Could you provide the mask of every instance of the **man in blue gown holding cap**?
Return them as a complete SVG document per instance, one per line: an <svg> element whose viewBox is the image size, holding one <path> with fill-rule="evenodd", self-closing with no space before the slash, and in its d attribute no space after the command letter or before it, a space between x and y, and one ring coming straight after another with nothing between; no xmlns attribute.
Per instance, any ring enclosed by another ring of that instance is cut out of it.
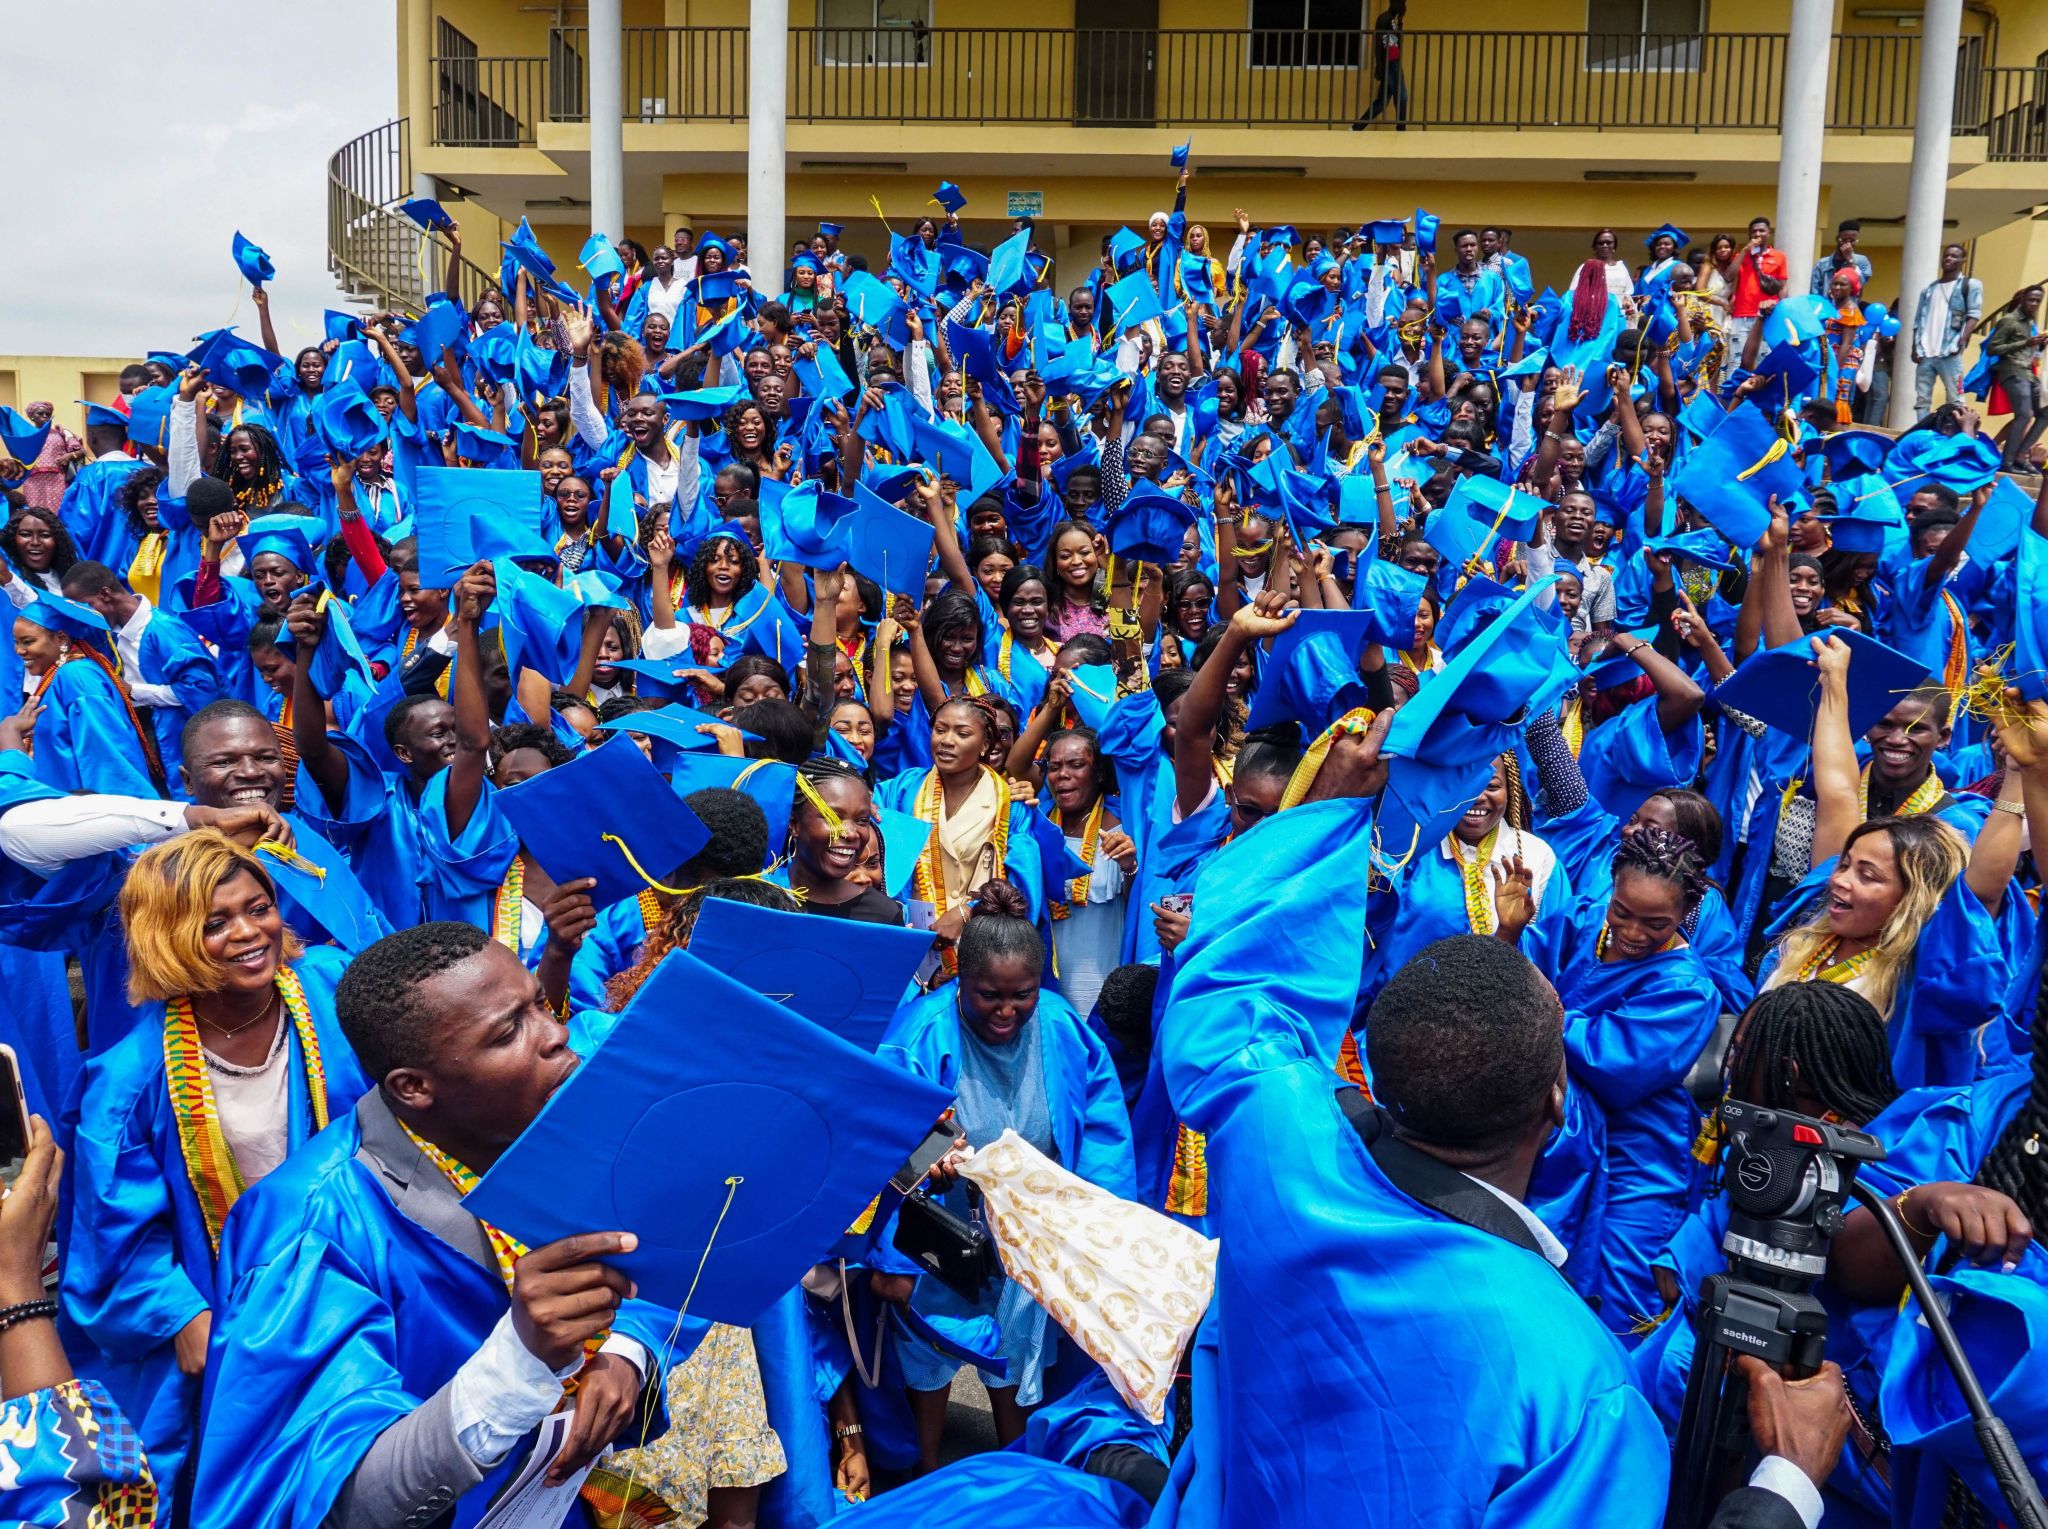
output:
<svg viewBox="0 0 2048 1529"><path fill-rule="evenodd" d="M224 1237L193 1522L368 1529L407 1522L474 1525L531 1452L528 1435L564 1402L564 1383L574 1380L570 1432L547 1470L550 1481L571 1476L611 1442L632 1443L662 1432L660 1371L692 1350L704 1325L634 1299L631 1280L598 1260L633 1249L626 1232L597 1230L530 1249L464 1210L460 1197L530 1123L599 1037L562 1025L517 957L472 925L420 924L380 941L352 965L336 992L337 1017L376 1089L240 1201ZM574 1503L564 1523L584 1522Z"/></svg>

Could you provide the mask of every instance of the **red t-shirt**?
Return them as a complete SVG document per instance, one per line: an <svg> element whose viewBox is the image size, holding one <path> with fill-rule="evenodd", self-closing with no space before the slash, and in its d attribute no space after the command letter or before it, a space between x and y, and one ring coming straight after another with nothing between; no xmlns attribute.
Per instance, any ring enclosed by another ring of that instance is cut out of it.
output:
<svg viewBox="0 0 2048 1529"><path fill-rule="evenodd" d="M1752 318L1759 316L1765 298L1759 275L1784 283L1788 274L1788 265L1785 253L1774 247L1765 247L1753 261L1746 245L1738 255L1735 291L1730 312L1733 317ZM1781 295L1782 291L1768 300L1774 304Z"/></svg>

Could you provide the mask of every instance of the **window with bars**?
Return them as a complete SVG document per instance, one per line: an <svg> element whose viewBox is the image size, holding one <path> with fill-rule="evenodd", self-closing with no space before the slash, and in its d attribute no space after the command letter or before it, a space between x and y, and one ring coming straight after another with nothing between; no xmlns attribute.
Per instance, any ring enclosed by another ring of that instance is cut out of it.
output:
<svg viewBox="0 0 2048 1529"><path fill-rule="evenodd" d="M923 65L928 63L932 0L818 0L818 61L830 64L870 64Z"/></svg>
<svg viewBox="0 0 2048 1529"><path fill-rule="evenodd" d="M1357 67L1363 57L1364 0L1250 0L1249 33L1249 62L1252 67Z"/></svg>
<svg viewBox="0 0 2048 1529"><path fill-rule="evenodd" d="M1700 66L1706 0L1587 0L1587 68L1600 70L1658 72L1697 71Z"/></svg>

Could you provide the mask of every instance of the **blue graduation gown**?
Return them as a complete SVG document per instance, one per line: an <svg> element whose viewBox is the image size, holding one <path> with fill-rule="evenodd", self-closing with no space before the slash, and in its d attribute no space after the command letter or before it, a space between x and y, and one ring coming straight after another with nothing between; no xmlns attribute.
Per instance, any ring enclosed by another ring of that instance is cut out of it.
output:
<svg viewBox="0 0 2048 1529"><path fill-rule="evenodd" d="M2008 1424L2036 1481L2048 1476L2048 1276L2048 1260L2037 1243L2028 1245L2016 1271L2009 1273L1962 1264L1929 1278L1996 1413ZM1895 1317L1885 1358L1880 1407L1895 1446L1893 1463L1894 1523L1902 1528L1940 1522L1948 1470L1954 1469L1997 1517L2005 1508L1977 1445L1969 1416L1919 1314L1917 1301L1909 1297ZM1887 1114L1912 1123L1887 1140L1888 1159L1865 1169L1864 1177L1883 1194L1916 1182L1970 1181L2027 1096L2029 1075L2018 1071L1984 1079L1970 1088L1907 1094Z"/></svg>
<svg viewBox="0 0 2048 1529"><path fill-rule="evenodd" d="M316 1529L378 1435L444 1386L510 1308L504 1281L401 1214L370 1170L355 1160L362 1134L353 1113L337 1121L243 1199L229 1223L218 1274L222 1297L210 1354L193 1522ZM680 1363L701 1339L705 1324L636 1299L621 1304L613 1330L641 1342L658 1363ZM522 1443L454 1505L455 1529L473 1526L531 1449ZM628 1423L628 1437L639 1438L642 1421ZM583 1522L580 1506L564 1524Z"/></svg>
<svg viewBox="0 0 2048 1529"><path fill-rule="evenodd" d="M1698 1190L1698 1169L1690 1150L1699 1118L1682 1080L1709 1040L1721 1010L1720 996L1704 966L1686 944L1636 960L1601 961L1594 951L1609 906L1605 895L1581 900L1555 936L1531 942L1531 959L1553 980L1565 1009L1565 1037L1570 1075L1593 1095L1607 1116L1605 1209L1593 1258L1576 1260L1571 1274L1609 1330L1628 1342L1637 1323L1661 1310L1649 1263L1679 1227Z"/></svg>
<svg viewBox="0 0 2048 1529"><path fill-rule="evenodd" d="M33 744L34 769L39 780L61 791L107 793L153 798L163 796L149 776L140 738L114 682L89 659L76 658L60 664L44 693Z"/></svg>
<svg viewBox="0 0 2048 1529"><path fill-rule="evenodd" d="M1362 866L1370 849L1370 804L1336 799L1293 808L1232 841L1198 880L1194 931L1182 950L1168 1024L1159 1032L1174 1106L1207 1136L1212 1171L1225 1188L1210 1215L1226 1251L1194 1358L1195 1422L1154 1525L1187 1526L1372 1522L1443 1525L1594 1523L1647 1528L1662 1521L1668 1467L1660 1427L1631 1380L1622 1351L1542 1257L1410 1201L1381 1174L1335 1100L1328 1047L1349 1021L1365 951L1367 880L1335 868ZM1417 1321L1417 1312L1455 1295L1457 1320Z"/></svg>
<svg viewBox="0 0 2048 1529"><path fill-rule="evenodd" d="M135 1423L166 1498L189 1458L201 1385L178 1370L172 1340L202 1310L219 1308L213 1253L190 1179L165 1078L162 1005L149 1004L128 1036L86 1067L74 1139L62 1292L65 1311L96 1351L74 1359L104 1382ZM343 1118L369 1086L333 1015L333 990L348 960L340 951L317 948L296 964L320 1046L330 1120ZM298 1036L288 1029L289 1139L295 1149L313 1135L314 1123Z"/></svg>
<svg viewBox="0 0 2048 1529"><path fill-rule="evenodd" d="M180 618L159 609L152 611L138 645L139 678L142 682L170 686L176 694L177 706L139 708L152 726L168 781L181 796L178 771L182 760L182 730L192 714L222 696L222 682L214 658L197 636Z"/></svg>
<svg viewBox="0 0 2048 1529"><path fill-rule="evenodd" d="M1185 875L1191 878L1200 849L1220 844L1229 832L1228 809L1219 791L1184 824L1173 821L1177 797L1173 760L1160 749L1164 722L1156 700L1147 690L1114 701L1100 731L1099 745L1115 766L1125 830L1136 844L1140 865L1128 893L1123 959L1126 963L1158 959L1161 950L1149 907L1164 893L1189 888L1180 884Z"/></svg>
<svg viewBox="0 0 2048 1529"><path fill-rule="evenodd" d="M1689 786L1698 771L1703 751L1703 727L1697 716L1687 721L1674 738L1661 727L1655 702L1647 700L1627 706L1618 716L1588 731L1578 758L1590 797L1600 803L1603 810L1624 820L1651 795L1664 787Z"/></svg>
<svg viewBox="0 0 2048 1529"><path fill-rule="evenodd" d="M618 901L600 911L594 928L585 937L571 964L570 995L572 1008L602 1010L608 1007L604 991L610 979L634 965L643 953L649 931L638 897Z"/></svg>
<svg viewBox="0 0 2048 1529"><path fill-rule="evenodd" d="M302 765L298 773L294 798L296 812L322 837L346 856L361 886L393 928L411 927L427 918L422 893L426 856L420 798L407 777L388 774L377 765L367 748L345 733L329 731L329 740L342 754L349 768L343 803L331 808L319 786Z"/></svg>
<svg viewBox="0 0 2048 1529"><path fill-rule="evenodd" d="M1459 867L1446 857L1441 842L1418 850L1398 877L1393 919L1368 956L1369 974L1360 1001L1365 1004L1404 963L1425 945L1442 938L1474 932L1465 903L1464 880ZM1523 940L1533 938L1538 925L1559 923L1573 901L1573 885L1561 856L1547 879L1538 910ZM1514 841L1514 831L1503 826L1503 858ZM1493 883L1489 874L1485 882L1490 908Z"/></svg>
<svg viewBox="0 0 2048 1529"><path fill-rule="evenodd" d="M120 455L95 458L80 468L64 492L58 512L82 558L98 561L125 573L126 563L119 560L121 547L129 535L127 516L118 501L118 491L127 478L147 465L143 460Z"/></svg>

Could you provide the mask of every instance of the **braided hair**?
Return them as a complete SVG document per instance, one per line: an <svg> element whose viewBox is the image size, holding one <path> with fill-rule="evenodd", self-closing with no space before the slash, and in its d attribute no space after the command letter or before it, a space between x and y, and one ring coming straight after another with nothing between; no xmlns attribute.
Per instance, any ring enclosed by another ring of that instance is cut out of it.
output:
<svg viewBox="0 0 2048 1529"><path fill-rule="evenodd" d="M246 513L255 513L267 508L283 492L285 476L282 457L275 435L263 425L245 422L230 429L221 439L210 475L233 489L236 508ZM246 484L238 484L229 444L236 434L245 434L258 450L258 464L255 477Z"/></svg>
<svg viewBox="0 0 2048 1529"><path fill-rule="evenodd" d="M1757 997L1742 1015L1722 1067L1730 1089L1741 1087L1753 1070L1760 1069L1758 1096L1752 1102L1774 1109L1792 1109L1795 1091L1817 1098L1846 1121L1859 1127L1877 1116L1898 1097L1884 1023L1872 1003L1846 986L1827 983L1796 983L1780 986Z"/></svg>
<svg viewBox="0 0 2048 1529"><path fill-rule="evenodd" d="M1707 890L1708 882L1704 868L1692 841L1682 835L1651 825L1645 825L1624 833L1612 864L1613 874L1616 881L1626 871L1671 883L1679 889L1682 905L1688 912Z"/></svg>

